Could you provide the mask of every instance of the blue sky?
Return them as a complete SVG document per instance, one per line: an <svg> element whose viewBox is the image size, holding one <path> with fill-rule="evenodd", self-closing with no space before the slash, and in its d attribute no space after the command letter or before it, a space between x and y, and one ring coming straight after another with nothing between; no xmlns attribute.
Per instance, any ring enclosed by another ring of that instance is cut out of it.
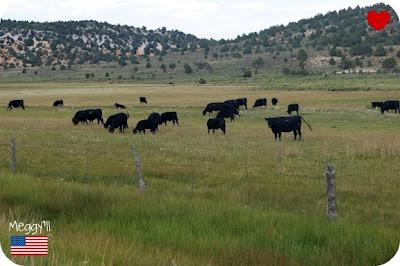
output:
<svg viewBox="0 0 400 266"><path fill-rule="evenodd" d="M366 6L378 2L378 0L361 0L357 1L341 0L305 0L301 1L285 0L253 0L243 1L233 0L229 1L215 0L0 0L0 17L21 20L47 21L70 20L80 20L91 19L101 21L106 21L113 24L125 24L138 27L145 26L150 30L164 26L168 29L176 29L202 37L218 39L223 38L234 38L239 34L257 31L279 24L284 24L304 18L312 17L317 14L359 5ZM399 11L399 0L382 1L391 5Z"/></svg>

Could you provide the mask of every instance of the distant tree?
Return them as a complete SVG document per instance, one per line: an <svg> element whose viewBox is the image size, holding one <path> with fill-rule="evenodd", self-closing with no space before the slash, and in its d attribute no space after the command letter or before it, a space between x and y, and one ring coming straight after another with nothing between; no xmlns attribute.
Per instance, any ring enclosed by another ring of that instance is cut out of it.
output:
<svg viewBox="0 0 400 266"><path fill-rule="evenodd" d="M85 74L86 79L89 79L90 78L90 74L88 73Z"/></svg>
<svg viewBox="0 0 400 266"><path fill-rule="evenodd" d="M400 58L400 50L399 50L396 55L396 56Z"/></svg>
<svg viewBox="0 0 400 266"><path fill-rule="evenodd" d="M92 73L89 75L93 78L96 76L94 75L96 74Z"/></svg>
<svg viewBox="0 0 400 266"><path fill-rule="evenodd" d="M332 56L329 61L330 66L331 65L335 65L336 63L336 62Z"/></svg>
<svg viewBox="0 0 400 266"><path fill-rule="evenodd" d="M248 46L244 48L242 52L244 54L251 54L252 52L252 50L250 46Z"/></svg>
<svg viewBox="0 0 400 266"><path fill-rule="evenodd" d="M396 67L397 63L397 61L395 57L391 57L389 58L388 58L384 60L383 59L382 66L387 70L394 69Z"/></svg>
<svg viewBox="0 0 400 266"><path fill-rule="evenodd" d="M133 56L133 57L130 58L131 65L132 64L140 64L140 63L137 59L137 58Z"/></svg>
<svg viewBox="0 0 400 266"><path fill-rule="evenodd" d="M176 65L175 63L171 63L170 62L169 67L171 70L175 69Z"/></svg>
<svg viewBox="0 0 400 266"><path fill-rule="evenodd" d="M119 79L121 80L123 77L122 75L119 75L118 78Z"/></svg>
<svg viewBox="0 0 400 266"><path fill-rule="evenodd" d="M52 66L51 71L55 71L56 70L55 66Z"/></svg>
<svg viewBox="0 0 400 266"><path fill-rule="evenodd" d="M161 64L160 67L164 73L166 72L167 68L165 64Z"/></svg>
<svg viewBox="0 0 400 266"><path fill-rule="evenodd" d="M118 64L122 66L126 66L127 65L126 60L122 57L120 57L118 61Z"/></svg>
<svg viewBox="0 0 400 266"><path fill-rule="evenodd" d="M60 68L61 72L62 71L66 70L66 66L65 65L61 65Z"/></svg>
<svg viewBox="0 0 400 266"><path fill-rule="evenodd" d="M188 63L185 63L184 66L184 71L186 74L190 74L194 72L193 71L191 67Z"/></svg>
<svg viewBox="0 0 400 266"><path fill-rule="evenodd" d="M36 71L35 69L34 74L37 75L38 73L37 69Z"/></svg>
<svg viewBox="0 0 400 266"><path fill-rule="evenodd" d="M330 56L341 57L342 55L342 51L339 49L335 47L331 49L329 53Z"/></svg>
<svg viewBox="0 0 400 266"><path fill-rule="evenodd" d="M263 59L260 57L259 57L252 62L254 63L252 63L254 68L259 69L263 67L265 63Z"/></svg>
<svg viewBox="0 0 400 266"><path fill-rule="evenodd" d="M381 57L386 56L387 52L385 48L381 45L378 45L376 48L375 53L374 51L374 56L378 56Z"/></svg>
<svg viewBox="0 0 400 266"><path fill-rule="evenodd" d="M340 68L345 69L349 69L353 67L354 65L353 66L353 61L345 56L344 55L341 59L341 61L339 65Z"/></svg>
<svg viewBox="0 0 400 266"><path fill-rule="evenodd" d="M133 69L133 70L135 74L138 70L138 67L135 66Z"/></svg>
<svg viewBox="0 0 400 266"><path fill-rule="evenodd" d="M33 46L34 44L34 42L32 38L30 37L25 40L25 45L28 46Z"/></svg>
<svg viewBox="0 0 400 266"><path fill-rule="evenodd" d="M284 67L282 71L284 75L290 75L291 72L289 68L285 67L285 69Z"/></svg>
<svg viewBox="0 0 400 266"><path fill-rule="evenodd" d="M151 68L152 67L150 62L149 62L146 64L146 68Z"/></svg>
<svg viewBox="0 0 400 266"><path fill-rule="evenodd" d="M109 76L109 72L106 72L105 75L106 78L110 77Z"/></svg>
<svg viewBox="0 0 400 266"><path fill-rule="evenodd" d="M247 70L243 72L243 77L246 78L250 78L252 76L252 72L249 70Z"/></svg>
<svg viewBox="0 0 400 266"><path fill-rule="evenodd" d="M308 58L307 52L303 49L300 49L298 52L297 58L299 59L297 60L304 61Z"/></svg>
<svg viewBox="0 0 400 266"><path fill-rule="evenodd" d="M26 69L24 68L22 71L23 75L24 74L26 73Z"/></svg>
<svg viewBox="0 0 400 266"><path fill-rule="evenodd" d="M161 56L159 56L158 61L161 62L163 61L163 57Z"/></svg>

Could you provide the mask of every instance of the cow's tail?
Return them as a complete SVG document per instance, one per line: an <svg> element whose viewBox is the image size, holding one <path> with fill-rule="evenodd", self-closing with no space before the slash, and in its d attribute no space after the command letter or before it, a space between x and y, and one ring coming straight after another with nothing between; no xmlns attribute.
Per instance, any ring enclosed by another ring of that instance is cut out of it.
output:
<svg viewBox="0 0 400 266"><path fill-rule="evenodd" d="M306 123L310 130L311 131L312 131L311 127L307 122L302 116L299 117Z"/></svg>

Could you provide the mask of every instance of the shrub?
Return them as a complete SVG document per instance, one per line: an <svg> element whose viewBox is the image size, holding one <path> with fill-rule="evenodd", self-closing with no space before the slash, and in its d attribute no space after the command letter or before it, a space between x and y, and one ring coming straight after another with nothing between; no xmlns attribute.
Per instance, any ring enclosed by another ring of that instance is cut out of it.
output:
<svg viewBox="0 0 400 266"><path fill-rule="evenodd" d="M252 72L250 70L246 70L245 72L244 70L243 77L246 78L250 78L252 76Z"/></svg>
<svg viewBox="0 0 400 266"><path fill-rule="evenodd" d="M194 72L193 71L191 67L188 63L185 63L184 66L184 71L186 74L190 74Z"/></svg>
<svg viewBox="0 0 400 266"><path fill-rule="evenodd" d="M396 67L397 63L397 61L395 57L391 57L386 59L382 62L382 66L386 69L388 70L390 69L394 69Z"/></svg>
<svg viewBox="0 0 400 266"><path fill-rule="evenodd" d="M201 78L200 77L199 84L206 84L207 82L205 79Z"/></svg>

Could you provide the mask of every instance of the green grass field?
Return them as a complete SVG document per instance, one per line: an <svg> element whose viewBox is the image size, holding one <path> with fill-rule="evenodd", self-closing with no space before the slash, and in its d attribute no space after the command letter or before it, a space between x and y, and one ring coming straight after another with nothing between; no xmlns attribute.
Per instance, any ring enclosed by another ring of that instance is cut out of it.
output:
<svg viewBox="0 0 400 266"><path fill-rule="evenodd" d="M49 257L12 258L16 263L38 265L377 265L388 261L397 250L400 237L400 182L398 174L400 170L400 115L380 113L368 108L372 100L400 99L399 80L394 76L348 76L341 82L339 78L315 78L290 79L279 75L248 83L199 86L191 83L174 85L89 82L10 82L0 83L0 201L0 243L9 257L9 237L16 233L8 230L9 222L16 220L26 223L50 219L52 225L49 244ZM202 116L201 111L207 102L247 96L250 104L258 97L279 97L279 107L244 111L235 122L227 121L227 134L207 134L206 123L208 116ZM102 107L104 117L117 112L110 106L117 101L129 107L129 132L111 134L97 124L73 126L71 119L76 110L89 107ZM277 143L264 121L264 117L284 115L287 103L299 102L302 116L312 125L312 132L303 126L303 141L294 143L292 134L286 134ZM158 134L133 135L132 131L137 121L146 118L149 112L178 111L180 126L161 126ZM329 221L326 217L326 182L323 173L328 162L337 167L337 220ZM131 144L135 144L142 157L146 191L142 196L138 193ZM17 143L17 174L13 175L9 169L10 140L13 136ZM8 100L21 97L25 100L26 110L5 111ZM65 107L58 109L50 107L53 100L64 98ZM138 102L138 96L146 96L151 104L142 107Z"/></svg>

